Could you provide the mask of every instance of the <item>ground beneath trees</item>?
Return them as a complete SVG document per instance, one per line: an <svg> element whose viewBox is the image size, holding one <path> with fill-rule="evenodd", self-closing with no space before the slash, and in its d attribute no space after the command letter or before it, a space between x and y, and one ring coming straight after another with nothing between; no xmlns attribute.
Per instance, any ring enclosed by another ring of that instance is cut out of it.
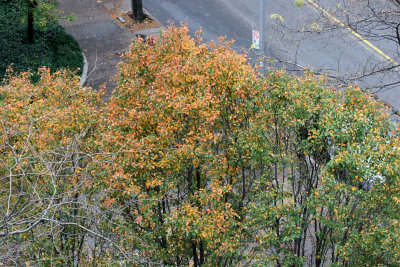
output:
<svg viewBox="0 0 400 267"><path fill-rule="evenodd" d="M136 22L132 17L132 12L127 12L129 13L124 13L118 14L115 18L117 22L117 23L123 26L127 29L132 32L142 31L143 30L156 28L160 28L161 26L158 22L147 16L145 20L141 23ZM123 22L118 18L122 18L124 22Z"/></svg>
<svg viewBox="0 0 400 267"><path fill-rule="evenodd" d="M105 4L107 10L110 15L115 19L117 23L123 26L130 31L134 33L138 31L163 27L147 13L146 16L145 20L140 23L134 20L133 15L132 17L133 12L127 8L125 1L121 0L120 1L112 3Z"/></svg>
<svg viewBox="0 0 400 267"><path fill-rule="evenodd" d="M76 39L81 47L88 61L88 76L85 84L96 89L105 89L109 97L112 91L116 88L118 71L117 67L120 62L124 60L121 56L124 52L128 50L134 39L136 39L138 34L144 34L149 35L158 32L158 28L162 26L154 20L148 19L140 24L134 23L129 17L130 5L130 1L126 0L104 0L90 1L60 0L59 8L65 14L73 14L75 18L74 22L63 19L59 22L67 29L65 30ZM125 23L120 22L118 17L122 17L125 21Z"/></svg>

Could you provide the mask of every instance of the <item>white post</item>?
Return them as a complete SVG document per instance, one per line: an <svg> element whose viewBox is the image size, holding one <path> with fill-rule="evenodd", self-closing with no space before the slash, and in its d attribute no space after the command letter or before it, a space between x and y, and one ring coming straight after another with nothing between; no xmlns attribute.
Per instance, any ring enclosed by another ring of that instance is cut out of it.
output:
<svg viewBox="0 0 400 267"><path fill-rule="evenodd" d="M264 13L265 5L265 0L260 0L259 3L259 7L260 27L260 51L262 56L266 55L265 54L265 51L264 46L265 36L264 32L265 32L264 28L265 24L265 16L264 18L265 12Z"/></svg>

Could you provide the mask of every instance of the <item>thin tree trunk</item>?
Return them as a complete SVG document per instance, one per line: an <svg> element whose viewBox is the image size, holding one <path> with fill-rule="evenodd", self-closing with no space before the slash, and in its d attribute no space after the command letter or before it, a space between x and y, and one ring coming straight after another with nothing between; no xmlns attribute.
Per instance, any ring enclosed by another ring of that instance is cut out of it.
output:
<svg viewBox="0 0 400 267"><path fill-rule="evenodd" d="M195 241L192 241L192 250L194 263L194 267L196 267L200 266L199 263L198 258L197 251L196 247L197 245Z"/></svg>
<svg viewBox="0 0 400 267"><path fill-rule="evenodd" d="M200 257L199 264L200 266L204 264L204 246L202 241L200 241L199 246L200 253Z"/></svg>
<svg viewBox="0 0 400 267"><path fill-rule="evenodd" d="M37 5L37 1L35 0L27 0L29 1L28 12L28 21L27 33L28 43L32 44L34 41L34 11Z"/></svg>

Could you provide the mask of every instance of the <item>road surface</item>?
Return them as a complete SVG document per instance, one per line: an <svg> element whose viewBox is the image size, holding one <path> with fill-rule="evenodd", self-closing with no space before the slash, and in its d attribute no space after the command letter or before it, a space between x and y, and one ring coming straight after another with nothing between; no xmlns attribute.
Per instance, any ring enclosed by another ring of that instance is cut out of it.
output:
<svg viewBox="0 0 400 267"><path fill-rule="evenodd" d="M375 44L367 41L367 43L339 25L337 29L326 32L319 29L317 24L310 28L313 33L299 31L306 21L311 21L318 16L316 7L310 4L305 5L301 8L295 7L294 0L265 0L266 38L265 42L266 54L269 58L279 59L290 62L335 76L357 77L365 67L384 63L386 59L372 48L375 47L387 54L388 45L382 42ZM171 22L177 24L181 22L188 23L190 31L194 32L201 27L203 31L203 37L205 41L217 40L219 36L225 36L229 40L235 40L234 48L239 51L244 50L248 51L252 43L251 34L253 28L258 30L259 24L259 0L143 0L144 7L162 23L166 25ZM363 87L400 80L399 74L395 72L384 76L378 75L361 80L353 80ZM391 104L396 109L400 110L400 90L398 86L382 92L378 92L377 96L387 103ZM253 62L259 58L258 51L254 50L248 53ZM271 14L278 14L282 17L283 21L271 18ZM286 64L287 68L291 68L291 64ZM291 29L298 30L293 33Z"/></svg>

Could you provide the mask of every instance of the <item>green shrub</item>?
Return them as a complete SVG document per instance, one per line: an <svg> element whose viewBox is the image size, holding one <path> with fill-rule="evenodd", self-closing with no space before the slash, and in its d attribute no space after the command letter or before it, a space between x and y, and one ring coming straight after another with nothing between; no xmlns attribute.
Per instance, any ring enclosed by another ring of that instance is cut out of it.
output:
<svg viewBox="0 0 400 267"><path fill-rule="evenodd" d="M54 36L52 44L54 49L54 57L53 64L52 68L56 69L65 68L67 67L72 70L80 69L78 73L81 74L83 65L83 58L81 50L79 45L74 38L62 30L57 32Z"/></svg>
<svg viewBox="0 0 400 267"><path fill-rule="evenodd" d="M43 28L36 29L34 37L35 41L32 45L27 42L27 23L23 16L24 8L17 5L12 1L8 2L0 1L0 39L0 82L6 75L7 69L11 66L14 72L20 72L30 70L32 71L32 81L36 81L40 78L35 74L38 68L45 66L49 68L53 72L62 68L66 68L74 71L78 69L80 70L76 73L80 76L83 65L83 57L78 43L71 36L66 33L62 27L56 24L51 24Z"/></svg>

